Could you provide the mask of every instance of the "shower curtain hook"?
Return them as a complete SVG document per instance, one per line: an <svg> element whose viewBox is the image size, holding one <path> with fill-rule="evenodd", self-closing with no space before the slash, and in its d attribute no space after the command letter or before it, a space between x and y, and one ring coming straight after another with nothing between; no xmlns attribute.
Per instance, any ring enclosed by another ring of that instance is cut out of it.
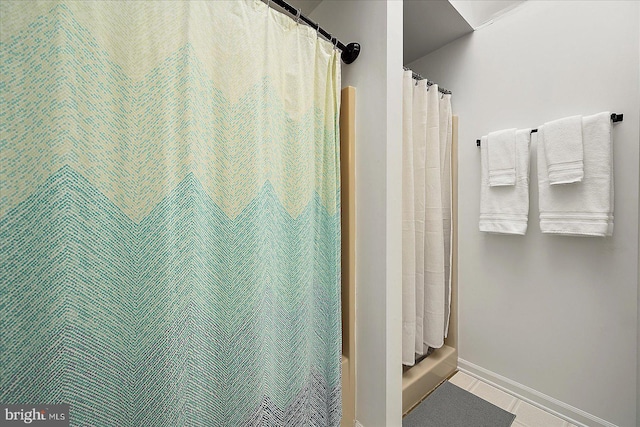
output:
<svg viewBox="0 0 640 427"><path fill-rule="evenodd" d="M300 18L301 14L301 9L297 9L296 20L296 24L299 25Z"/></svg>
<svg viewBox="0 0 640 427"><path fill-rule="evenodd" d="M332 39L333 46L334 50L337 49L337 45L338 41L337 37L334 39Z"/></svg>
<svg viewBox="0 0 640 427"><path fill-rule="evenodd" d="M319 31L320 27L319 23L317 23L316 32L317 39L319 36Z"/></svg>
<svg viewBox="0 0 640 427"><path fill-rule="evenodd" d="M266 2L267 6L268 10L270 8L270 4L271 0L267 0L267 4Z"/></svg>

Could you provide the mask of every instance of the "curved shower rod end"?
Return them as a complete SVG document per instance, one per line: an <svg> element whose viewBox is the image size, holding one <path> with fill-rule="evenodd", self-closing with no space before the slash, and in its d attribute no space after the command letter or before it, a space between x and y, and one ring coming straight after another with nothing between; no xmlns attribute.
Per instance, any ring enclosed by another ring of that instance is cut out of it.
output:
<svg viewBox="0 0 640 427"><path fill-rule="evenodd" d="M351 64L356 60L359 55L361 48L360 43L353 42L346 45L346 48L342 51L341 56L342 61L346 64Z"/></svg>

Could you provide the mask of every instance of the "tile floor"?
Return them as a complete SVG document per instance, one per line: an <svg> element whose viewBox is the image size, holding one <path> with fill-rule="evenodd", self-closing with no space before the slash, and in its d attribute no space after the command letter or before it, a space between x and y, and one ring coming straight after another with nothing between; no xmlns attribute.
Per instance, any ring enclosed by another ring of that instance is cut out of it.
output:
<svg viewBox="0 0 640 427"><path fill-rule="evenodd" d="M574 425L515 397L462 372L457 372L449 381L455 385L464 389L501 408L516 415L516 418L511 427L575 427Z"/></svg>

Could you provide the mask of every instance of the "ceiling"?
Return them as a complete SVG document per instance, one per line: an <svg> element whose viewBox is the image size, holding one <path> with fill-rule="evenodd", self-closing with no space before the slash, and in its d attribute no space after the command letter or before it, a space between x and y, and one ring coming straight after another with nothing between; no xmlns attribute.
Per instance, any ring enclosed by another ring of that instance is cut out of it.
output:
<svg viewBox="0 0 640 427"><path fill-rule="evenodd" d="M476 29L486 24L503 15L509 11L522 4L525 0L484 0L480 1L476 0L449 0L450 2L472 27Z"/></svg>
<svg viewBox="0 0 640 427"><path fill-rule="evenodd" d="M404 47L404 64L408 64L473 31L491 22L511 10L524 3L525 0L404 0Z"/></svg>
<svg viewBox="0 0 640 427"><path fill-rule="evenodd" d="M404 33L403 54L403 64L408 64L462 36L473 31L473 27L466 21L448 0L405 0L403 6L404 23L403 28Z"/></svg>
<svg viewBox="0 0 640 427"><path fill-rule="evenodd" d="M403 64L408 64L473 31L478 28L491 22L495 19L523 3L526 0L403 0L403 7L404 22L403 25L404 37L403 50ZM301 9L301 13L308 16L323 0L287 0L293 7ZM330 23L320 23L325 29L330 29ZM375 0L360 0L364 1L377 1Z"/></svg>

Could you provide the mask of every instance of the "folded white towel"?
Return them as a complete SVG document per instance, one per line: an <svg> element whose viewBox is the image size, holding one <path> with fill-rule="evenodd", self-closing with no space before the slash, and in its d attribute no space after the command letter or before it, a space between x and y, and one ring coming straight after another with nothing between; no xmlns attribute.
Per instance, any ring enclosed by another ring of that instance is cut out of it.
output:
<svg viewBox="0 0 640 427"><path fill-rule="evenodd" d="M583 147L582 120L581 116L574 116L548 122L539 128L539 132L542 136L544 142L545 156L548 168L549 180L551 185L572 183L582 181L583 177Z"/></svg>
<svg viewBox="0 0 640 427"><path fill-rule="evenodd" d="M516 184L516 129L514 128L489 133L487 142L488 152L489 186L511 186Z"/></svg>
<svg viewBox="0 0 640 427"><path fill-rule="evenodd" d="M512 186L506 186L490 187L489 178L487 136L482 137L481 146L481 177L480 210L479 229L483 232L524 235L527 229L529 206L529 167L530 157L529 153L531 129L525 129L515 131L516 183Z"/></svg>
<svg viewBox="0 0 640 427"><path fill-rule="evenodd" d="M613 166L610 113L605 112L582 118L582 129L584 153L584 176L583 181L569 185L550 185L545 150L548 145L538 139L538 166L540 225L542 233L549 233L569 235L612 236L613 226L614 193L613 188ZM546 133L538 136L546 137Z"/></svg>

